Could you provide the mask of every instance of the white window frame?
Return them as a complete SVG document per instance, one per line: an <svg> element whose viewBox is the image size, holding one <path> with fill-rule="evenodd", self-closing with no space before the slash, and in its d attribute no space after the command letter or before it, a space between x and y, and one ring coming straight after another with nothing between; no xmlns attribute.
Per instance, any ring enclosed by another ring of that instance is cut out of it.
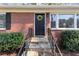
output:
<svg viewBox="0 0 79 59"><path fill-rule="evenodd" d="M6 30L6 25L5 23L5 28L0 28L0 30ZM6 14L6 11L5 13L1 12L0 14ZM6 19L5 20L6 22Z"/></svg>
<svg viewBox="0 0 79 59"><path fill-rule="evenodd" d="M74 15L74 28L59 28L59 16L57 15L60 15L56 13L57 17L56 24L56 28L52 28L51 26L51 22L52 18L51 20L51 14L56 14L54 13L50 13L50 26L51 30L79 30L79 28L77 28L77 19L76 15L78 15L76 13L71 15ZM62 12L61 14L63 14ZM71 14L70 12L69 14ZM64 12L64 14L65 14L65 13Z"/></svg>
<svg viewBox="0 0 79 59"><path fill-rule="evenodd" d="M76 18L76 29L79 30L79 28L77 28L77 17ZM77 16L78 12L76 15Z"/></svg>

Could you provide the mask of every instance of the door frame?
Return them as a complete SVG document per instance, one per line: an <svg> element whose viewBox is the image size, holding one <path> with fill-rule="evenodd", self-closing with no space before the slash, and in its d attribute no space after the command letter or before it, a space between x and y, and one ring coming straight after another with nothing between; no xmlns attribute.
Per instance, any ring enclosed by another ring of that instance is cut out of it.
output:
<svg viewBox="0 0 79 59"><path fill-rule="evenodd" d="M45 19L44 17L45 21L45 26L44 24L45 28L45 36L46 34L46 13L40 12L36 13L34 13L34 38L36 36L35 33L35 14L39 14L37 13L41 14L45 14Z"/></svg>

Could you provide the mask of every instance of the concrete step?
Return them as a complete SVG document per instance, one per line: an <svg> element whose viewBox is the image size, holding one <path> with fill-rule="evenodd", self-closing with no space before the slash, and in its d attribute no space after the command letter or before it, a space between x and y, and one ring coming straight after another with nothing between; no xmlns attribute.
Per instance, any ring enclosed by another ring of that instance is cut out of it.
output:
<svg viewBox="0 0 79 59"><path fill-rule="evenodd" d="M31 49L27 49L27 51L36 51L41 52L45 52L49 51L49 52L53 50L49 49L40 49L42 48L38 49L32 49L34 48Z"/></svg>
<svg viewBox="0 0 79 59"><path fill-rule="evenodd" d="M52 47L50 47L50 43L37 43L39 44L34 43L30 43L29 48L34 48L38 49L36 48L43 49L47 49L45 48L49 49Z"/></svg>
<svg viewBox="0 0 79 59"><path fill-rule="evenodd" d="M36 51L28 51L26 55L29 56L38 56L38 52Z"/></svg>
<svg viewBox="0 0 79 59"><path fill-rule="evenodd" d="M32 37L31 42L48 42L47 38L44 38Z"/></svg>

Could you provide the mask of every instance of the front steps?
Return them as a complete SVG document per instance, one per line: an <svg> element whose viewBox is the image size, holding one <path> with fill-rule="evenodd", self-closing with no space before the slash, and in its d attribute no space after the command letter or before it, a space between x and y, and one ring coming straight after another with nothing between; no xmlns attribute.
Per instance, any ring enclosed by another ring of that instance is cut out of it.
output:
<svg viewBox="0 0 79 59"><path fill-rule="evenodd" d="M50 55L52 51L51 50L51 46L49 41L47 37L41 36L37 36L39 37L32 37L30 42L29 43L29 48L25 47L27 51L26 55L29 56L44 56L48 55L49 56Z"/></svg>
<svg viewBox="0 0 79 59"><path fill-rule="evenodd" d="M45 37L40 38L42 37L32 37L31 42L37 43L38 42L48 42L47 38Z"/></svg>
<svg viewBox="0 0 79 59"><path fill-rule="evenodd" d="M28 51L27 54L27 56L38 56L38 52L36 51Z"/></svg>

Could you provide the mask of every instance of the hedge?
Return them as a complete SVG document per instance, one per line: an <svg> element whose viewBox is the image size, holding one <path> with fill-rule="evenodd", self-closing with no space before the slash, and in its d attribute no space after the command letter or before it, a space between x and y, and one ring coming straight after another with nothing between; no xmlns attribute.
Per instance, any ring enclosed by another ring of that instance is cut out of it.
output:
<svg viewBox="0 0 79 59"><path fill-rule="evenodd" d="M11 33L0 33L0 52L8 51L12 51L18 48L20 48L18 47L22 44L23 40L23 33L19 32L15 32Z"/></svg>
<svg viewBox="0 0 79 59"><path fill-rule="evenodd" d="M79 31L77 30L65 30L67 31L62 31L61 36L62 43L63 49L67 50L68 51L79 51Z"/></svg>

